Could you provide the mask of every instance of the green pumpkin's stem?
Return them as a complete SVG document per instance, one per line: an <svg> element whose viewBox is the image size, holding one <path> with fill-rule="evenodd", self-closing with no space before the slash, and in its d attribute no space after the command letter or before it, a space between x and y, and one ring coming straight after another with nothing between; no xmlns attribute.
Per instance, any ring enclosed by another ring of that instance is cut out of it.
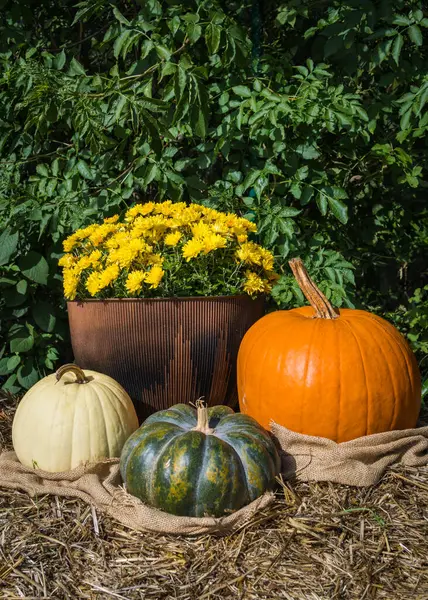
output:
<svg viewBox="0 0 428 600"><path fill-rule="evenodd" d="M85 375L82 369L75 364L69 363L71 364L66 364L60 367L56 372L56 376L57 382L61 379L64 374L68 372L73 372L76 377L75 383L83 384L88 383L89 379Z"/></svg>
<svg viewBox="0 0 428 600"><path fill-rule="evenodd" d="M299 258L294 258L288 261L294 276L301 290L314 309L315 311L315 318L331 319L335 319L339 317L336 311L326 297L319 289L310 277L301 259Z"/></svg>
<svg viewBox="0 0 428 600"><path fill-rule="evenodd" d="M201 398L196 401L197 413L197 424L195 428L192 429L195 431L199 431L205 434L211 434L214 430L209 427L208 407Z"/></svg>

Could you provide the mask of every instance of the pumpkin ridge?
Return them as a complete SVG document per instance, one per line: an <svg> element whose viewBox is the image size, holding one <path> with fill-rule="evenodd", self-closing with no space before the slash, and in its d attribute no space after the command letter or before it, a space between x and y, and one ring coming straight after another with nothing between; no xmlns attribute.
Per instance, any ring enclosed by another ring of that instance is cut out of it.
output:
<svg viewBox="0 0 428 600"><path fill-rule="evenodd" d="M206 470L207 450L208 445L207 442L207 435L203 433L203 451L201 452L202 456L202 460L200 462L200 466L198 475L196 485L194 489L193 500L195 507L199 497L199 493L201 482L205 474Z"/></svg>
<svg viewBox="0 0 428 600"><path fill-rule="evenodd" d="M189 432L181 430L166 443L159 454L155 462L151 466L150 476L147 479L147 496L149 503L153 506L155 506L156 499L153 493L154 489L154 479L156 475L157 469L162 456L164 455L166 451L170 446L174 442L180 437L187 434Z"/></svg>
<svg viewBox="0 0 428 600"><path fill-rule="evenodd" d="M105 399L107 405L115 412L117 419L120 424L120 428L124 434L127 430L126 424L122 418L122 415L118 408L116 408L115 404L111 398L108 392L112 391L103 383L98 382L99 387L105 392L104 397L104 401ZM113 449L110 447L110 442L108 436L107 437L109 448L109 455ZM121 403L120 401L121 407L125 408ZM114 398L117 399L116 393ZM104 415L104 408L103 410L103 417Z"/></svg>
<svg viewBox="0 0 428 600"><path fill-rule="evenodd" d="M389 380L392 382L394 403L393 407L392 416L389 425L388 430L392 430L391 429L396 419L397 403L397 399L399 396L396 386L394 375L391 369L388 358L386 357L381 343L379 343L378 338L373 338L376 339L376 344L386 364L388 372ZM393 353L396 358L397 356L395 350L388 337L388 344L390 349ZM374 319L369 319L373 324L378 322ZM386 333L385 328L381 327L382 332ZM354 323L358 324L357 319Z"/></svg>
<svg viewBox="0 0 428 600"><path fill-rule="evenodd" d="M365 435L369 435L369 405L370 407L369 387L367 381L367 372L364 360L363 352L362 352L360 344L357 337L350 324L350 323L345 320L343 321L348 327L355 340L357 348L358 348L361 359L361 363L363 368L365 382L366 394L366 422Z"/></svg>
<svg viewBox="0 0 428 600"><path fill-rule="evenodd" d="M215 436L219 439L226 444L229 445L235 455L237 456L238 462L241 467L242 471L244 475L243 480L245 483L246 492L247 498L251 501L253 500L250 491L248 480L248 473L244 463L239 453L236 449L232 443L230 443L228 439L224 439L219 436Z"/></svg>
<svg viewBox="0 0 428 600"><path fill-rule="evenodd" d="M410 373L408 358L408 354L404 352L402 347L394 338L391 332L388 328L384 326L383 322L377 319L367 315L368 319L372 322L376 323L380 328L388 337L391 341L396 343L394 345L398 347L406 365L406 370L412 393L414 397L415 393L414 383Z"/></svg>
<svg viewBox="0 0 428 600"><path fill-rule="evenodd" d="M103 396L99 393L95 393L97 400L101 410L102 416L102 421L104 429L104 436L107 441L108 453L110 455L112 450L110 441L109 437L109 433L107 429L107 422L106 413L103 401ZM92 439L91 432L93 428L91 422L89 429L89 436L91 453L92 455ZM89 414L90 407L90 403L86 400L86 406Z"/></svg>
<svg viewBox="0 0 428 600"><path fill-rule="evenodd" d="M338 411L337 420L336 435L335 439L337 440L340 439L339 434L340 425L341 421L341 407L342 385L341 380L342 374L341 363L342 365L341 354L340 334L340 330L341 329L337 328L337 332L338 342L337 346L338 348L338 384L339 388L338 393Z"/></svg>
<svg viewBox="0 0 428 600"><path fill-rule="evenodd" d="M245 477L248 489L248 473L246 469L243 461L238 451L235 447L234 443L233 434L236 433L238 434L248 441L249 446L254 443L254 439L252 437L250 432L243 431L239 431L235 432L232 429L225 434L225 439L219 438L220 439L228 444L237 454L244 469ZM276 466L274 461L271 455L267 449L263 444L257 443L258 447L262 449L264 454L269 460L270 467L269 472L263 469L264 464L262 464L262 469L264 472L267 480L272 481L272 474L276 472ZM248 490L249 497L251 496L249 488ZM232 434L232 438L228 437Z"/></svg>
<svg viewBox="0 0 428 600"><path fill-rule="evenodd" d="M252 356L253 351L256 346L258 343L260 338L262 338L270 328L270 323L268 326L266 323L266 326L261 328L258 336L256 336L250 349L247 349L246 354L246 358L245 365L243 371L246 372L247 370L247 366L248 362ZM261 383L259 385L258 396L260 399L260 391Z"/></svg>
<svg viewBox="0 0 428 600"><path fill-rule="evenodd" d="M304 379L304 392L302 401L300 404L300 418L299 433L302 433L304 429L303 425L305 408L307 403L307 399L306 397L308 393L307 379L309 370L310 360L311 355L313 346L314 346L313 341L318 328L316 324L323 321L314 320L313 325L309 339L309 349L306 356L306 360L303 381Z"/></svg>
<svg viewBox="0 0 428 600"><path fill-rule="evenodd" d="M76 445L74 442L75 431L77 431L76 425L77 417L78 401L79 394L77 394L75 399L72 400L73 408L74 409L73 416L73 424L71 430L71 435L70 446L71 452L70 465L74 463L74 454ZM57 413L59 406L59 401L56 407L55 414ZM65 393L65 398L68 395ZM66 391L64 388L64 392Z"/></svg>

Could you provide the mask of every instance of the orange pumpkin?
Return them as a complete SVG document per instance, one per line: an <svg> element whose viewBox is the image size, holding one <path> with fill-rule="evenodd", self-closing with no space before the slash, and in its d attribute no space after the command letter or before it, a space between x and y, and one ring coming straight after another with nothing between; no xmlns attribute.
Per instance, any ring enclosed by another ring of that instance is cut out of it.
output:
<svg viewBox="0 0 428 600"><path fill-rule="evenodd" d="M240 346L238 357L238 392L241 412L253 416L263 427L268 427L271 420L296 432L329 438L337 442L343 442L362 436L391 430L412 428L416 425L421 403L421 380L416 359L405 339L393 326L383 319L366 311L350 309L335 310L310 278L301 260L293 259L290 264L295 277L311 306L271 313L256 322L247 332Z"/></svg>

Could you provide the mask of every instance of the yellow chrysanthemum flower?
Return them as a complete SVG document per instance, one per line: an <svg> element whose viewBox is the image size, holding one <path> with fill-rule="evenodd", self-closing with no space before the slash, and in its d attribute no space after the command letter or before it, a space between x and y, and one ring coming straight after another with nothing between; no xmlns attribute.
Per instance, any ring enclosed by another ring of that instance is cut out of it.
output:
<svg viewBox="0 0 428 600"><path fill-rule="evenodd" d="M265 271L272 271L274 267L274 258L273 254L269 251L265 249L260 247L259 251L262 261L262 266Z"/></svg>
<svg viewBox="0 0 428 600"><path fill-rule="evenodd" d="M149 254L146 256L147 264L154 266L162 266L164 262L164 257L158 254Z"/></svg>
<svg viewBox="0 0 428 600"><path fill-rule="evenodd" d="M89 239L91 243L95 246L100 245L110 233L114 232L117 228L115 224L101 224L90 234Z"/></svg>
<svg viewBox="0 0 428 600"><path fill-rule="evenodd" d="M99 249L92 251L89 256L89 260L91 261L91 266L94 267L98 266L99 262L100 261L102 257L102 253Z"/></svg>
<svg viewBox="0 0 428 600"><path fill-rule="evenodd" d="M245 272L246 280L243 286L244 291L250 295L252 295L263 292L265 288L265 282L255 273L248 270Z"/></svg>
<svg viewBox="0 0 428 600"><path fill-rule="evenodd" d="M178 231L173 233L167 234L164 240L165 245L172 246L176 246L177 244L180 240L182 236L182 234Z"/></svg>
<svg viewBox="0 0 428 600"><path fill-rule="evenodd" d="M126 244L128 242L130 238L129 234L125 231L119 231L113 235L107 240L106 241L104 245L109 249L114 249Z"/></svg>
<svg viewBox="0 0 428 600"><path fill-rule="evenodd" d="M63 283L64 295L67 300L72 300L76 297L78 282L79 284L79 276L74 269L70 268L66 268L68 269L64 269L63 278Z"/></svg>
<svg viewBox="0 0 428 600"><path fill-rule="evenodd" d="M153 266L151 270L145 275L145 282L149 284L150 284L150 288L156 288L160 285L159 284L163 277L164 273L163 269L159 266Z"/></svg>
<svg viewBox="0 0 428 600"><path fill-rule="evenodd" d="M142 287L142 283L144 282L146 274L142 270L137 270L129 273L125 286L128 293L132 294L136 293L140 291Z"/></svg>
<svg viewBox="0 0 428 600"><path fill-rule="evenodd" d="M225 238L217 234L211 233L203 238L203 243L204 249L203 247L205 253L209 253L209 252L217 249L226 247L227 243Z"/></svg>
<svg viewBox="0 0 428 600"><path fill-rule="evenodd" d="M71 267L75 264L77 259L71 254L65 254L59 259L58 264L61 267L69 268Z"/></svg>
<svg viewBox="0 0 428 600"><path fill-rule="evenodd" d="M105 218L104 218L103 222L106 223L116 223L119 219L119 215L117 214L111 217Z"/></svg>
<svg viewBox="0 0 428 600"><path fill-rule="evenodd" d="M69 252L74 249L78 241L78 239L73 235L71 235L63 241L63 249L65 252Z"/></svg>
<svg viewBox="0 0 428 600"><path fill-rule="evenodd" d="M260 246L252 242L247 242L242 244L236 252L236 256L240 261L252 264L258 265L262 265L262 257L260 251Z"/></svg>
<svg viewBox="0 0 428 600"><path fill-rule="evenodd" d="M94 271L96 272L91 273L86 281L85 286L87 290L90 294L91 296L95 296L101 289L99 276L99 272Z"/></svg>
<svg viewBox="0 0 428 600"><path fill-rule="evenodd" d="M191 230L194 237L198 238L206 237L204 236L209 236L212 232L211 228L205 223L203 222L199 222L192 226L191 225Z"/></svg>
<svg viewBox="0 0 428 600"><path fill-rule="evenodd" d="M218 220L216 221L210 225L211 229L214 233L217 233L222 235L226 235L229 233L229 229L225 223Z"/></svg>
<svg viewBox="0 0 428 600"><path fill-rule="evenodd" d="M138 204L130 208L126 213L125 217L125 221L132 221L139 215L147 215L151 213L155 207L155 203L151 202L148 202L143 204Z"/></svg>
<svg viewBox="0 0 428 600"><path fill-rule="evenodd" d="M248 270L243 289L251 295L270 291L272 284L278 276L273 272L274 260L272 253L257 244L248 241L248 234L256 230L255 224L232 213L225 213L197 204L175 203L169 200L159 203L150 202L136 205L128 210L124 222L120 222L118 214L106 219L100 224L94 224L76 231L64 241L64 249L67 254L60 259L59 263L64 269L64 292L69 300L78 294L80 273L85 273L86 295L97 296L101 291L110 286L110 290L102 296L144 295L143 290L147 292L146 283L152 289L157 289L167 270L176 278L180 276L181 258L167 249L180 244L180 251L186 262L221 248L230 248L237 262L245 264ZM229 273L233 280L234 269L239 268L230 257L229 253L221 253L218 258L221 269L212 273ZM191 270L198 279L200 271L206 268L204 261L195 260ZM224 278L225 294L231 285Z"/></svg>
<svg viewBox="0 0 428 600"><path fill-rule="evenodd" d="M108 286L117 279L120 271L118 265L111 265L99 273L99 277L100 289L101 290Z"/></svg>
<svg viewBox="0 0 428 600"><path fill-rule="evenodd" d="M204 242L199 238L193 238L188 241L184 245L182 249L182 253L187 262L199 255L203 251L204 247Z"/></svg>
<svg viewBox="0 0 428 600"><path fill-rule="evenodd" d="M92 262L89 256L82 256L77 262L75 266L75 271L80 274L82 271L92 266Z"/></svg>

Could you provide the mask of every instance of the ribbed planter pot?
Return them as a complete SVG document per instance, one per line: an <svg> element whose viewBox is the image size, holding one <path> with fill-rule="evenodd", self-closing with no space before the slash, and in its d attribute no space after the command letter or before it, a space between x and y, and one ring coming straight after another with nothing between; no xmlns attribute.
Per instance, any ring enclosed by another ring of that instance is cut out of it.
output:
<svg viewBox="0 0 428 600"><path fill-rule="evenodd" d="M245 295L235 296L153 299L123 299L76 301L67 303L74 360L80 367L105 373L118 381L133 399L140 421L152 413L178 403L187 403L203 396L209 405L225 404L235 408L237 404L236 375L236 360L240 343L245 333L264 313L264 297L253 299Z"/></svg>

